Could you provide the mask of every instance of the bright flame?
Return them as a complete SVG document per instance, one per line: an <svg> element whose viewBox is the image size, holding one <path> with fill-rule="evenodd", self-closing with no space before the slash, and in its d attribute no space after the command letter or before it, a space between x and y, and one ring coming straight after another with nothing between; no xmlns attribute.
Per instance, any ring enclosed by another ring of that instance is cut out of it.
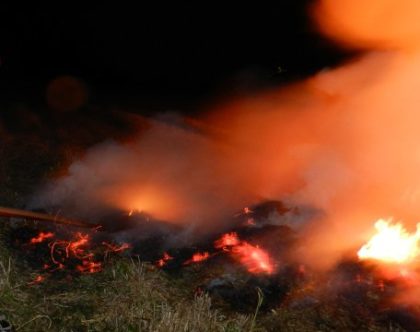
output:
<svg viewBox="0 0 420 332"><path fill-rule="evenodd" d="M27 284L32 285L33 285L41 283L45 280L45 276L39 275L37 275L32 281Z"/></svg>
<svg viewBox="0 0 420 332"><path fill-rule="evenodd" d="M262 273L271 274L275 271L274 265L268 253L264 250L245 241L240 240L236 232L230 232L222 235L219 239L214 242L214 247L230 253L232 257L246 268L249 273L258 274Z"/></svg>
<svg viewBox="0 0 420 332"><path fill-rule="evenodd" d="M236 232L231 232L233 233L227 233L223 235L222 236L221 238L215 241L214 246L217 249L221 249L226 250L227 248L225 247L230 247L238 245L240 242L240 241Z"/></svg>
<svg viewBox="0 0 420 332"><path fill-rule="evenodd" d="M274 271L274 266L267 252L257 246L254 246L248 243L243 241L242 243L232 248L232 253L234 258L238 260L247 268L248 272L257 274L261 273L272 274Z"/></svg>
<svg viewBox="0 0 420 332"><path fill-rule="evenodd" d="M209 252L202 252L204 253L196 252L198 253L194 253L191 259L190 259L185 262L184 261L184 265L188 265L189 264L201 262L206 260L210 258L210 256Z"/></svg>
<svg viewBox="0 0 420 332"><path fill-rule="evenodd" d="M412 261L418 258L420 254L419 240L420 238L420 224L418 224L416 232L412 234L408 233L402 224L398 223L392 225L392 221L380 219L374 224L377 232L358 252L358 257L361 259L373 259L387 262L400 263L404 263Z"/></svg>
<svg viewBox="0 0 420 332"><path fill-rule="evenodd" d="M167 252L164 252L163 257L156 262L156 265L159 267L163 267L168 261L173 259L172 255L171 257Z"/></svg>
<svg viewBox="0 0 420 332"><path fill-rule="evenodd" d="M54 237L54 233L50 232L41 232L35 237L31 238L30 242L31 244L35 244L43 242L47 239Z"/></svg>

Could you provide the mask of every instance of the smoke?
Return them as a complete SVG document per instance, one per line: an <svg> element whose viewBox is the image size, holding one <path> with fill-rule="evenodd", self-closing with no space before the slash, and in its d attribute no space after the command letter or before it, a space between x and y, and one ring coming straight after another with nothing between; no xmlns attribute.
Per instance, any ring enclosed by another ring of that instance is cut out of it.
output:
<svg viewBox="0 0 420 332"><path fill-rule="evenodd" d="M51 182L35 195L31 203L31 207L59 207L62 214L98 222L109 214L112 209L119 209L127 212L132 210L149 214L154 218L178 224L213 225L222 219L236 212L235 208L243 205L250 193L239 190L241 178L234 173L228 173L219 163L225 158L226 150L223 145L193 129L186 126L182 119L172 115L166 115L150 122L148 128L130 142L124 144L113 141L108 141L90 148L82 159L71 164L66 175ZM213 228L208 226L206 230Z"/></svg>
<svg viewBox="0 0 420 332"><path fill-rule="evenodd" d="M333 38L349 47L355 47L369 49L417 49L420 44L420 26L418 22L420 5L417 0L405 0L397 2L392 0L373 0L367 1L359 0L349 1L319 0L314 7L313 12L319 27L322 32L328 36Z"/></svg>
<svg viewBox="0 0 420 332"><path fill-rule="evenodd" d="M279 199L293 206L310 206L325 211L323 220L307 229L299 257L317 266L327 266L365 240L377 218L393 216L410 224L416 223L420 215L420 147L419 113L420 107L420 49L420 3L416 0L341 0L320 0L312 10L321 31L348 47L365 48L366 54L337 68L324 71L307 80L288 87L242 97L219 106L197 121L193 130L180 118L173 124L167 121L152 121L149 129L129 143L106 142L89 150L83 158L69 166L68 175L53 182L36 195L33 206L59 206L70 214L97 217L104 205L128 211L134 209L141 210L157 218L179 224L187 224L205 230L223 226L228 217L242 208L263 199Z"/></svg>

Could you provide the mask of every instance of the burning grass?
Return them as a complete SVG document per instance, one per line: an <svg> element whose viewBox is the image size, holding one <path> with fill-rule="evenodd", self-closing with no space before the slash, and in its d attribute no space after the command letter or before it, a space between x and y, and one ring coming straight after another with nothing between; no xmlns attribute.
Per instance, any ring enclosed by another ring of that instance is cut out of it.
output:
<svg viewBox="0 0 420 332"><path fill-rule="evenodd" d="M230 259L228 266L241 257L233 248L248 243L254 244L253 236L264 235L264 228L251 228L259 221L255 219L236 234L229 232L198 252L224 252L196 264L182 265L186 260L192 257L195 251L188 251L186 255L162 251L160 257L151 257L152 265L124 255L109 255L101 271L97 273L54 273L46 279L40 279L41 264L37 265L21 256L18 251L11 249L10 242L13 233L4 219L0 225L0 313L20 331L239 331L319 331L404 331L384 314L370 310L376 308L382 293L378 287L367 286L369 275L364 283L353 282L357 274L345 272L331 274L336 278L325 279L313 278L308 270L305 278L301 279L299 266L288 269L282 263L279 267L281 274L248 274L247 268L238 264L239 268L226 270L222 258ZM2 204L19 207L42 174L50 173L52 165L47 162L39 163L32 161L46 157L41 150L25 149L25 153L11 145L7 150L14 152L2 154L1 174L7 179L0 193ZM69 239L57 238L56 230L42 229L39 224L37 231L26 238L25 242L37 248L45 247L45 257L51 257L47 243L59 240L64 240L59 249L65 255L70 243L77 242L77 238ZM270 234L276 232L276 239L288 239L286 229L267 227ZM119 251L121 244L106 242L108 246L99 241L99 247L105 250ZM182 269L157 269L159 259L163 259L164 265L178 264ZM239 225L258 213L256 208L254 212L244 211L246 219L237 216ZM276 241L274 250L279 250L290 243ZM343 281L350 285L345 291L334 287ZM258 304L258 289L262 290L262 303ZM33 165L38 171L21 165ZM325 291L325 284L333 285Z"/></svg>
<svg viewBox="0 0 420 332"><path fill-rule="evenodd" d="M30 285L21 282L31 277L29 272L22 276L9 260L1 265L0 290L0 309L6 317L19 331L68 331L72 330L89 331L136 331L140 330L155 331L239 331L246 330L250 320L247 316L237 315L228 318L212 308L210 300L207 296L193 298L188 296L174 285L170 285L169 281L162 273L155 271L152 267L133 260L123 260L116 262L100 274L83 276L71 282L63 280L47 284Z"/></svg>
<svg viewBox="0 0 420 332"><path fill-rule="evenodd" d="M305 300L295 300L294 304L287 306L280 306L269 311L260 310L260 305L255 305L254 314L243 315L223 308L217 309L217 300L213 305L208 295L193 295L190 288L210 272L199 269L199 265L195 265L181 276L176 277L166 274L152 266L133 259L117 258L100 273L83 275L73 280L54 280L54 282L31 285L27 283L34 278L33 272L9 259L3 258L0 267L0 310L17 329L22 331L147 331L272 331L281 327L282 331L365 331L405 331L392 322L386 326L376 323L374 317L368 317L369 312L360 303L355 307L353 302L345 299L324 301L321 305L304 305ZM361 310L358 315L354 315L354 310ZM267 299L260 295L262 303Z"/></svg>

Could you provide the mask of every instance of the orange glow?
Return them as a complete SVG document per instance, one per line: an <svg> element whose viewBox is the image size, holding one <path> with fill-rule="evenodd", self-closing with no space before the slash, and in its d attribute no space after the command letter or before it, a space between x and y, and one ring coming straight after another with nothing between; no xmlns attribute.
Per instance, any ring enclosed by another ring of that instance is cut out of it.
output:
<svg viewBox="0 0 420 332"><path fill-rule="evenodd" d="M420 0L317 0L313 8L314 16L321 31L347 46L365 50L350 60L322 71L300 82L240 96L215 104L191 124L190 120L178 118L172 121L149 120L138 136L125 143L107 142L94 147L70 166L66 175L37 196L41 205L61 206L68 211L76 206L91 215L91 202L98 202L100 212L103 205L128 211L138 209L160 220L181 224L205 232L228 227L225 221L239 211L247 216L245 206L251 207L263 200L277 200L287 202L290 207L308 207L321 213L302 222L303 229L310 224L310 231L304 231L295 256L308 267L330 268L349 251L363 243L362 234L379 215L393 215L404 220L412 220L420 216L420 129L420 95L418 91L420 84ZM238 259L252 250L242 242L235 248ZM413 255L396 256L387 252L386 260L401 261ZM368 255L365 247L360 254L363 260Z"/></svg>
<svg viewBox="0 0 420 332"><path fill-rule="evenodd" d="M103 245L107 248L105 255L110 252L114 252L115 253L124 251L131 248L131 245L128 243L123 243L120 245L115 245L104 241L102 244Z"/></svg>
<svg viewBox="0 0 420 332"><path fill-rule="evenodd" d="M317 18L322 32L350 46L385 48L395 47L404 48L419 45L420 39L420 26L418 23L420 8L420 3L416 0L402 0L398 1L392 0L319 0L314 14Z"/></svg>
<svg viewBox="0 0 420 332"><path fill-rule="evenodd" d="M400 223L392 224L392 220L386 220L380 219L374 224L377 232L358 252L358 257L361 259L370 259L394 263L408 263L418 258L420 254L420 223L417 227L417 231L411 234L407 232L403 225Z"/></svg>
<svg viewBox="0 0 420 332"><path fill-rule="evenodd" d="M233 258L245 267L250 273L257 274L263 273L270 274L274 273L274 264L266 251L245 241L241 241L236 232L223 234L219 239L215 241L214 246L217 249L221 249L230 253Z"/></svg>
<svg viewBox="0 0 420 332"><path fill-rule="evenodd" d="M204 253L196 252L198 253L194 253L191 259L190 259L185 262L184 261L184 265L188 265L194 263L198 263L206 260L210 258L210 256L209 252L202 252Z"/></svg>
<svg viewBox="0 0 420 332"><path fill-rule="evenodd" d="M102 242L102 247L98 247L92 242L89 234L85 234L77 231L70 240L54 239L47 244L50 249L50 254L51 262L45 262L42 267L46 272L51 273L60 270L75 270L81 273L95 273L102 270L102 262L96 261L95 257L100 255L105 259L109 253L120 253L132 247L127 243L117 244ZM40 243L45 241L45 239L50 239L54 236L41 232L40 235L33 239L32 243Z"/></svg>
<svg viewBox="0 0 420 332"><path fill-rule="evenodd" d="M96 273L102 270L102 264L99 262L90 261L86 260L83 260L81 265L78 265L76 268L79 272L84 273Z"/></svg>
<svg viewBox="0 0 420 332"><path fill-rule="evenodd" d="M167 252L164 252L163 257L156 262L156 265L159 267L163 267L168 261L173 259L172 255L171 257Z"/></svg>
<svg viewBox="0 0 420 332"><path fill-rule="evenodd" d="M43 242L47 239L54 237L54 233L50 232L41 232L35 237L33 237L30 241L31 244L35 244Z"/></svg>
<svg viewBox="0 0 420 332"><path fill-rule="evenodd" d="M89 240L89 235L78 232L76 235L77 240L69 242L66 248L66 254L67 258L70 257L70 252L72 252L74 256L78 258L82 258L83 257L79 256L84 254L85 250L81 248L87 244Z"/></svg>
<svg viewBox="0 0 420 332"><path fill-rule="evenodd" d="M246 214L249 214L253 212L249 207L245 207L243 211L245 215Z"/></svg>
<svg viewBox="0 0 420 332"><path fill-rule="evenodd" d="M227 233L223 235L222 236L221 238L215 241L214 246L217 249L226 249L226 247L230 247L238 245L240 242L240 241L236 232L231 232L233 233Z"/></svg>
<svg viewBox="0 0 420 332"><path fill-rule="evenodd" d="M232 253L234 258L236 259L247 268L248 272L256 274L264 273L267 274L272 274L274 271L274 266L267 252L257 246L254 246L246 242L242 242L241 244L236 246L232 248Z"/></svg>
<svg viewBox="0 0 420 332"><path fill-rule="evenodd" d="M37 275L32 281L27 284L32 285L33 285L41 283L45 280L45 276L41 275Z"/></svg>

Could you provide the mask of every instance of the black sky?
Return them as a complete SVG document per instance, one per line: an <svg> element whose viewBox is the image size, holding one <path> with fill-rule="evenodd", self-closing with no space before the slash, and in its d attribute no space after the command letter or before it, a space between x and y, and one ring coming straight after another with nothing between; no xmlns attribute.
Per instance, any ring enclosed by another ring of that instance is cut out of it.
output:
<svg viewBox="0 0 420 332"><path fill-rule="evenodd" d="M19 8L3 8L0 15L1 46L0 86L2 99L42 98L46 84L55 77L62 75L73 75L86 82L96 100L117 99L147 100L152 103L165 105L204 100L213 96L234 93L236 89L253 89L266 85L279 84L304 77L326 66L334 65L347 56L318 34L314 29L307 13L308 0L282 0L273 5L260 4L229 6L217 5L213 2L167 2L138 2L127 4L113 2L96 5L77 5L71 2L57 2L53 5L45 3L25 5Z"/></svg>

